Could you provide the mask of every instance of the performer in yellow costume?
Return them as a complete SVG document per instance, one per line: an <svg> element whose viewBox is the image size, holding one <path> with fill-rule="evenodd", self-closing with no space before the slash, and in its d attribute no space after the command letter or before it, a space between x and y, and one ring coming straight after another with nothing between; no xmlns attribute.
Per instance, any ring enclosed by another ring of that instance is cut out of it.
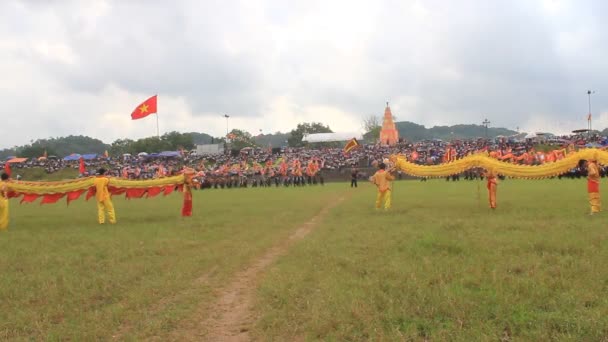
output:
<svg viewBox="0 0 608 342"><path fill-rule="evenodd" d="M589 201L591 209L590 215L591 215L601 212L601 200L599 190L600 179L600 175L598 167L594 159L586 163L587 173L588 187Z"/></svg>
<svg viewBox="0 0 608 342"><path fill-rule="evenodd" d="M8 195L9 189L8 185L9 175L6 173L2 173L1 177L0 188L0 231L8 230L9 218L9 204Z"/></svg>
<svg viewBox="0 0 608 342"><path fill-rule="evenodd" d="M489 200L490 208L492 209L496 209L497 205L497 192L498 176L494 170L489 170L486 172L487 186L489 196Z"/></svg>
<svg viewBox="0 0 608 342"><path fill-rule="evenodd" d="M381 163L378 165L379 169L370 179L371 182L376 185L378 190L375 205L376 209L380 209L384 201L384 209L386 210L390 209L391 205L391 181L395 179L391 173L386 171L386 163Z"/></svg>
<svg viewBox="0 0 608 342"><path fill-rule="evenodd" d="M98 218L99 224L105 224L105 215L104 211L107 212L108 218L111 224L116 224L116 218L114 208L111 199L110 194L108 190L109 178L105 176L106 169L101 168L98 172L98 176L94 180L94 184L96 191L96 196L98 212Z"/></svg>
<svg viewBox="0 0 608 342"><path fill-rule="evenodd" d="M193 208L192 194L193 178L195 174L195 170L191 168L185 168L183 172L185 177L183 188L184 199L182 209L182 217L188 217L192 216L192 206Z"/></svg>

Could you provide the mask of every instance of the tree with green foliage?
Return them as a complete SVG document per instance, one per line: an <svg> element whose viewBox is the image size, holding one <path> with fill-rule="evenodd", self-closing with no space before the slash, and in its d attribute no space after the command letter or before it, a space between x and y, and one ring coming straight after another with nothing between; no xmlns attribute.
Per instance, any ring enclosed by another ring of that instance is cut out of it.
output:
<svg viewBox="0 0 608 342"><path fill-rule="evenodd" d="M113 156L119 156L127 153L131 153L132 151L131 147L134 142L133 140L129 139L118 139L112 143L110 148L109 150L109 154Z"/></svg>
<svg viewBox="0 0 608 342"><path fill-rule="evenodd" d="M300 147L305 145L303 141L302 141L305 135L313 134L318 133L333 133L329 126L326 126L321 123L313 122L311 123L301 123L297 125L297 128L292 130L288 139L288 145L292 147Z"/></svg>
<svg viewBox="0 0 608 342"><path fill-rule="evenodd" d="M379 117L375 115L371 115L363 120L363 127L366 133L364 135L364 139L370 141L375 142L379 139L382 126L381 122Z"/></svg>
<svg viewBox="0 0 608 342"><path fill-rule="evenodd" d="M36 158L42 156L45 150L49 156L54 155L62 157L75 153L81 154L90 153L102 153L110 147L99 140L84 136L66 136L68 137L41 139L33 141L29 144L0 151L0 157L4 158L9 155L15 155L30 158Z"/></svg>
<svg viewBox="0 0 608 342"><path fill-rule="evenodd" d="M37 158L42 156L46 153L48 155L56 155L56 153L53 148L47 148L37 144L33 144L31 145L27 145L19 149L18 150L18 156L20 157L31 158Z"/></svg>
<svg viewBox="0 0 608 342"><path fill-rule="evenodd" d="M257 146L251 134L245 131L237 129L233 129L229 134L231 141L231 149L235 150L239 150L246 147L252 147Z"/></svg>
<svg viewBox="0 0 608 342"><path fill-rule="evenodd" d="M150 137L139 139L135 141L130 139L119 139L113 142L110 148L110 155L121 155L126 153L137 154L141 152L145 152L149 153L167 151L174 151L183 149L188 150L192 149L194 146L192 135L191 133L181 133L173 131L163 134L160 138L156 137Z"/></svg>

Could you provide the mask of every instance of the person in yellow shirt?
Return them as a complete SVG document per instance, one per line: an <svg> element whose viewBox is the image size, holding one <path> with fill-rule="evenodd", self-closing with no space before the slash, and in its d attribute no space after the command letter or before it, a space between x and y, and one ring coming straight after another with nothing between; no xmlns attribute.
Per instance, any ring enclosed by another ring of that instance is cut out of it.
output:
<svg viewBox="0 0 608 342"><path fill-rule="evenodd" d="M387 210L391 208L391 181L395 179L393 175L390 172L386 171L386 163L381 163L378 165L379 169L374 175L370 177L370 181L377 186L378 190L375 205L376 209L380 209L384 201L384 209Z"/></svg>
<svg viewBox="0 0 608 342"><path fill-rule="evenodd" d="M116 224L116 219L115 212L108 188L109 178L105 176L106 170L102 168L98 170L98 176L94 180L94 184L96 191L96 196L98 212L98 220L99 224L105 224L105 213L107 212L108 219L111 224Z"/></svg>
<svg viewBox="0 0 608 342"><path fill-rule="evenodd" d="M9 219L9 202L8 198L9 186L8 188L9 175L6 173L2 173L1 177L0 188L0 231L4 231L8 229Z"/></svg>
<svg viewBox="0 0 608 342"><path fill-rule="evenodd" d="M593 215L601 211L601 201L599 189L600 181L600 176L599 169L594 159L587 162L583 161L580 161L585 164L587 171L587 185L589 197L589 201L591 209L590 215Z"/></svg>

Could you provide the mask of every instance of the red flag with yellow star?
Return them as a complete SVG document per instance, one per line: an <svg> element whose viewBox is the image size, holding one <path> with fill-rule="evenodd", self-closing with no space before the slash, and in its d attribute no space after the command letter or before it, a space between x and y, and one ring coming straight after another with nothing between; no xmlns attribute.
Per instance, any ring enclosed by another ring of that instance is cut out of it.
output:
<svg viewBox="0 0 608 342"><path fill-rule="evenodd" d="M139 105L131 114L132 120L135 120L143 118L151 114L153 114L157 112L157 95L154 95Z"/></svg>

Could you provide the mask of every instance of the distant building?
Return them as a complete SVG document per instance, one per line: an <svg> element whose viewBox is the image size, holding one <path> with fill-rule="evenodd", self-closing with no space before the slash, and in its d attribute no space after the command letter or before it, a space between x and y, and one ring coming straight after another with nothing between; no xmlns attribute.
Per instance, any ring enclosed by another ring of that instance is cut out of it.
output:
<svg viewBox="0 0 608 342"><path fill-rule="evenodd" d="M199 155L206 155L219 154L224 153L224 148L223 144L206 144L202 145L197 145L196 148L196 154Z"/></svg>
<svg viewBox="0 0 608 342"><path fill-rule="evenodd" d="M384 115L382 128L380 132L380 143L387 145L394 145L398 143L399 139L398 132L394 123L392 113L387 101L387 106L386 106Z"/></svg>

